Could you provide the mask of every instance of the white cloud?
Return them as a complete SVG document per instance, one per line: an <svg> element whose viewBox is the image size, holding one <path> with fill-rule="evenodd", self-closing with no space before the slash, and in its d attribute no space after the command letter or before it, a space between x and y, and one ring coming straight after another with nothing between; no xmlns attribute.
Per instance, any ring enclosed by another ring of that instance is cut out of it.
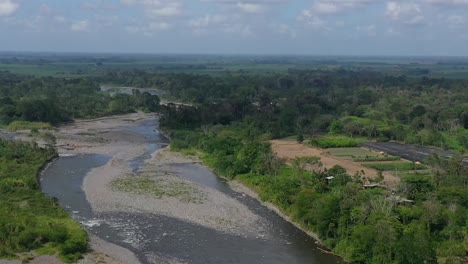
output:
<svg viewBox="0 0 468 264"><path fill-rule="evenodd" d="M127 5L131 5L136 4L137 0L121 0L121 3Z"/></svg>
<svg viewBox="0 0 468 264"><path fill-rule="evenodd" d="M125 29L127 32L136 34L137 33L144 34L142 35L150 37L152 36L157 32L165 31L170 30L173 26L172 24L165 22L150 22L149 24L141 25L126 26Z"/></svg>
<svg viewBox="0 0 468 264"><path fill-rule="evenodd" d="M237 2L237 7L243 12L248 13L252 13L252 14L256 13L260 13L264 11L265 9L263 5L256 3L247 3L239 2L238 4Z"/></svg>
<svg viewBox="0 0 468 264"><path fill-rule="evenodd" d="M86 20L81 20L83 21L78 21L71 24L70 28L72 31L76 31L80 32L89 31L89 29L90 23Z"/></svg>
<svg viewBox="0 0 468 264"><path fill-rule="evenodd" d="M349 11L354 9L366 7L366 6L379 1L365 0L319 0L313 2L311 8L304 10L312 14L320 16L321 15L332 15Z"/></svg>
<svg viewBox="0 0 468 264"><path fill-rule="evenodd" d="M121 0L121 3L128 6L134 6L138 5L141 6L146 14L152 17L169 17L178 16L183 13L183 5L181 1L177 0Z"/></svg>
<svg viewBox="0 0 468 264"><path fill-rule="evenodd" d="M314 14L311 10L304 10L302 14L299 16L297 20L304 23L309 27L316 30L327 30L331 29L327 26L327 23L318 16Z"/></svg>
<svg viewBox="0 0 468 264"><path fill-rule="evenodd" d="M329 2L316 2L313 7L312 10L320 14L334 14L339 12L340 10L340 9L335 3Z"/></svg>
<svg viewBox="0 0 468 264"><path fill-rule="evenodd" d="M19 4L12 0L0 0L0 16L7 16L11 15L18 9L19 5Z"/></svg>
<svg viewBox="0 0 468 264"><path fill-rule="evenodd" d="M414 25L423 23L424 17L420 4L413 2L398 2L392 1L387 3L386 14L389 18L395 21L410 25Z"/></svg>
<svg viewBox="0 0 468 264"><path fill-rule="evenodd" d="M182 13L180 7L180 5L176 3L172 3L172 4L166 6L154 7L147 10L147 13L153 16L176 16L181 14Z"/></svg>

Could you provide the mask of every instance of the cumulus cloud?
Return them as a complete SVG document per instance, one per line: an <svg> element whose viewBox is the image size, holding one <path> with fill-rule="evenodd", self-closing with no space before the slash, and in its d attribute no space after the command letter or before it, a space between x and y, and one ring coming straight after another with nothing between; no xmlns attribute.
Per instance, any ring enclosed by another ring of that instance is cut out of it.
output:
<svg viewBox="0 0 468 264"><path fill-rule="evenodd" d="M395 21L401 22L407 24L413 25L422 23L424 20L424 18L420 4L412 2L397 2L393 1L387 3L386 13L389 18Z"/></svg>
<svg viewBox="0 0 468 264"><path fill-rule="evenodd" d="M0 0L0 16L7 16L11 15L19 8L19 4L15 1L11 0Z"/></svg>
<svg viewBox="0 0 468 264"><path fill-rule="evenodd" d="M181 1L175 0L121 0L121 3L128 6L133 6L138 5L143 8L147 15L155 17L167 17L178 16L182 14L183 5Z"/></svg>

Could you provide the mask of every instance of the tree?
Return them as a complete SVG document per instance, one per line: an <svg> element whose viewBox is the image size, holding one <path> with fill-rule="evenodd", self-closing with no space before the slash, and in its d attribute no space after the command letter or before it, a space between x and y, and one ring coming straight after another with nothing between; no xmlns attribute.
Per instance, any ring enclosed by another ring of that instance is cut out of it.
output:
<svg viewBox="0 0 468 264"><path fill-rule="evenodd" d="M343 125L341 121L334 119L336 120L333 120L330 126L329 130L329 134L332 135L338 135L343 133Z"/></svg>

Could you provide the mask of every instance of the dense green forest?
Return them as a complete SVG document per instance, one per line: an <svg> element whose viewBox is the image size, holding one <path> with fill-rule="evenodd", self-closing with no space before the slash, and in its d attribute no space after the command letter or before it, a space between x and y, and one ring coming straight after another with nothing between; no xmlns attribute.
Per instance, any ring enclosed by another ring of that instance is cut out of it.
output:
<svg viewBox="0 0 468 264"><path fill-rule="evenodd" d="M146 75L127 79L135 82L126 84L159 87L175 98L194 103L199 106L179 108L180 115L172 116L175 106L166 107L166 126L176 128L187 128L210 124L226 124L250 118L254 120L256 127L274 138L279 138L296 134L313 135L327 132L337 135L341 134L353 137L365 137L381 141L396 140L415 144L436 146L464 152L468 145L468 80L430 79L426 78L414 79L401 76L388 76L377 72L323 71L295 71L285 75L238 75L216 76L179 74L166 76ZM140 79L148 82L139 83Z"/></svg>
<svg viewBox="0 0 468 264"><path fill-rule="evenodd" d="M54 254L58 253L63 260L69 262L78 260L88 249L88 238L86 233L79 224L73 221L68 214L58 204L56 200L48 197L41 192L37 178L39 171L46 162L58 155L53 148L39 148L35 143L21 143L9 142L0 140L0 251L0 258L9 258L16 257L15 253L21 253L36 250L40 253Z"/></svg>
<svg viewBox="0 0 468 264"><path fill-rule="evenodd" d="M120 114L132 112L139 110L153 112L159 110L159 97L146 92L141 93L136 89L132 95L122 94L111 96L107 93L101 92L99 84L96 79L88 78L75 78L71 79L65 78L43 77L38 78L29 76L17 75L6 72L0 72L0 124L7 125L14 121L47 122L47 123L56 124L76 118L93 118L113 114Z"/></svg>

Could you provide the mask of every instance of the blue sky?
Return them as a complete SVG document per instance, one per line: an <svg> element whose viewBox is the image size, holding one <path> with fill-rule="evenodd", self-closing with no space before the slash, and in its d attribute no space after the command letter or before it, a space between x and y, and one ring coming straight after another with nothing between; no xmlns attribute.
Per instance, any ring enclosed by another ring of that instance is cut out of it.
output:
<svg viewBox="0 0 468 264"><path fill-rule="evenodd" d="M0 51L52 51L156 53L218 53L241 54L302 54L325 55L429 55L468 56L468 0L277 0L48 0L0 0Z"/></svg>

